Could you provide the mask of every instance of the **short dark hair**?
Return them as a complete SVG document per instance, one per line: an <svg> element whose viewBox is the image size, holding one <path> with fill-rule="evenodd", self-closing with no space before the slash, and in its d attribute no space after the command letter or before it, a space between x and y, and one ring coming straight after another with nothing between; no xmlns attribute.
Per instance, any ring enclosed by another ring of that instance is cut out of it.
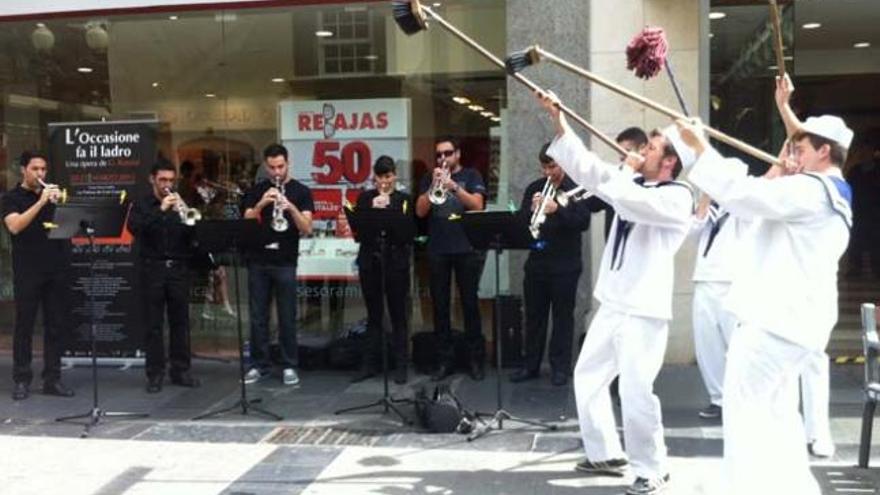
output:
<svg viewBox="0 0 880 495"><path fill-rule="evenodd" d="M153 164L150 172L152 176L156 176L160 171L170 171L176 173L178 172L172 163L166 160L160 160Z"/></svg>
<svg viewBox="0 0 880 495"><path fill-rule="evenodd" d="M460 143L458 139L453 136L449 135L441 135L436 138L434 142L435 146L438 144L445 142L448 142L452 144L454 150L460 150Z"/></svg>
<svg viewBox="0 0 880 495"><path fill-rule="evenodd" d="M373 166L373 173L378 176L383 175L389 173L396 173L396 166L394 160L390 156L384 155L380 155L376 160Z"/></svg>
<svg viewBox="0 0 880 495"><path fill-rule="evenodd" d="M277 143L273 143L265 148L263 154L263 158L266 159L273 157L279 156L283 156L286 162L288 159L288 151L286 147L282 145Z"/></svg>
<svg viewBox="0 0 880 495"><path fill-rule="evenodd" d="M539 152L538 157L540 163L544 164L548 164L555 161L552 157L547 154L547 152L552 143L547 141L541 148Z"/></svg>
<svg viewBox="0 0 880 495"><path fill-rule="evenodd" d="M830 146L829 157L830 161L838 166L842 166L846 161L847 153L847 149L840 145L839 143L818 135L804 131L797 131L792 137L792 142L795 143L807 138L810 142L812 147L817 150L822 146L826 144Z"/></svg>
<svg viewBox="0 0 880 495"><path fill-rule="evenodd" d="M31 160L36 159L41 159L48 163L48 158L44 153L37 151L23 151L19 158L19 163L21 167L27 167Z"/></svg>
<svg viewBox="0 0 880 495"><path fill-rule="evenodd" d="M676 179L682 170L682 164L681 159L675 149L670 140L659 129L653 129L650 134L651 138L659 136L664 138L663 158L671 157L675 157L676 161L672 171L672 178Z"/></svg>
<svg viewBox="0 0 880 495"><path fill-rule="evenodd" d="M615 140L618 144L623 141L631 141L640 146L647 144L648 136L643 129L634 126L625 129L617 135Z"/></svg>

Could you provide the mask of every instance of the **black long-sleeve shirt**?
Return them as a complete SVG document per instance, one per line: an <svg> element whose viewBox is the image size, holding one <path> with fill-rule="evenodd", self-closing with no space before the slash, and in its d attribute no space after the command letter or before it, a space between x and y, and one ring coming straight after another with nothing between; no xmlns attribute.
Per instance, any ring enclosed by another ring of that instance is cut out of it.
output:
<svg viewBox="0 0 880 495"><path fill-rule="evenodd" d="M582 233L589 229L591 212L586 201L569 201L568 206L558 208L554 214L548 214L540 230L540 239L531 250L525 265L525 270L530 271L534 270L553 273L576 271L582 270L581 253ZM533 195L542 191L546 178L541 178L529 184L524 193L519 213L529 219L532 214L531 208ZM560 192L568 191L578 186L566 175L559 188Z"/></svg>
<svg viewBox="0 0 880 495"><path fill-rule="evenodd" d="M172 208L165 212L161 211L159 199L151 191L148 195L141 197L134 202L128 221L128 227L135 237L137 249L140 257L144 258L165 260L169 259L182 260L190 258L192 254L193 228L182 223L178 212Z"/></svg>

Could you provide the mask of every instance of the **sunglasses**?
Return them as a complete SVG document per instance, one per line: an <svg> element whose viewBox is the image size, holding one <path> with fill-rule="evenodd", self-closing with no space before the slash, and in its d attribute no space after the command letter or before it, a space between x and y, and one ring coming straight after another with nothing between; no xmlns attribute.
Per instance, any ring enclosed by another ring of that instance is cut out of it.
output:
<svg viewBox="0 0 880 495"><path fill-rule="evenodd" d="M455 150L446 150L442 151L436 152L436 158L450 157L455 154Z"/></svg>

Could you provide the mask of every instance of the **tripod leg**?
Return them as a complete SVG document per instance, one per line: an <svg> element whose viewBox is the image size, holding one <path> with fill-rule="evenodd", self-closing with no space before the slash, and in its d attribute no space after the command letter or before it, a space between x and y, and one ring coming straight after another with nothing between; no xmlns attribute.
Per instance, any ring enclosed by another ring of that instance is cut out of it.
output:
<svg viewBox="0 0 880 495"><path fill-rule="evenodd" d="M335 415L344 414L350 412L368 409L374 407L386 405L384 399L380 399L374 402L362 405L355 406L338 410L334 412Z"/></svg>

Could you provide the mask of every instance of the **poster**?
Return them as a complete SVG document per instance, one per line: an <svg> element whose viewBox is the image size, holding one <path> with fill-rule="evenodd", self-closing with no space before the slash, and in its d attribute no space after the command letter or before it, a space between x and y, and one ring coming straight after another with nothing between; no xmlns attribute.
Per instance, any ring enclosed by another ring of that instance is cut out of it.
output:
<svg viewBox="0 0 880 495"><path fill-rule="evenodd" d="M158 125L156 121L117 121L110 122L49 123L49 138L50 180L68 190L68 201L105 200L106 204L123 210L127 214L131 199L147 192L149 170L156 159L156 137ZM96 238L97 254L90 253L87 240L82 237L74 240L72 261L71 322L73 332L67 349L75 354L90 350L89 333L92 315L89 309L89 291L93 291L98 354L103 355L124 356L142 348L144 329L140 301L135 291L137 284L132 235L124 228L115 235ZM94 278L89 279L92 263L94 267Z"/></svg>
<svg viewBox="0 0 880 495"><path fill-rule="evenodd" d="M355 261L358 245L347 235L342 207L346 201L354 203L361 191L372 188L372 165L380 155L389 155L397 163L398 189L409 190L411 166L410 100L403 98L378 99L295 101L284 101L279 104L279 124L280 140L289 150L293 176L311 189L315 204L314 221L314 237L300 240L300 255L298 263L298 278L305 280L357 280Z"/></svg>

